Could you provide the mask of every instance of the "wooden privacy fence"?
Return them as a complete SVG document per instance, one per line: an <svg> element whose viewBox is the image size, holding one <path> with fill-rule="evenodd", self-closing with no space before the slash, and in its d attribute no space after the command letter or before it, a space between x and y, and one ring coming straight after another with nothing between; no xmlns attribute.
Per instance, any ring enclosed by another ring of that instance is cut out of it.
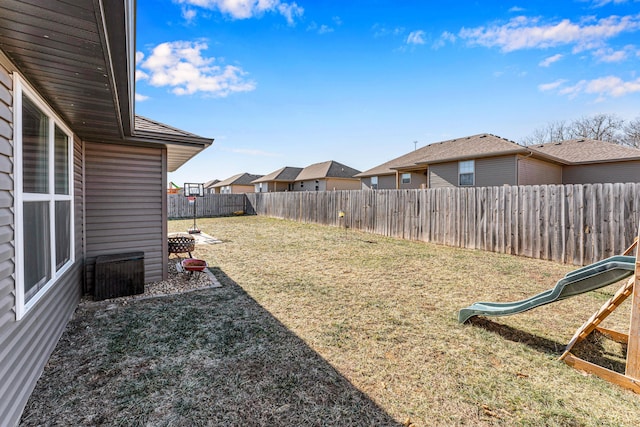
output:
<svg viewBox="0 0 640 427"><path fill-rule="evenodd" d="M251 193L246 195L251 209L256 214L304 222L346 227L393 237L537 258L578 265L585 265L622 252L631 244L638 231L640 219L640 184L623 184L552 185L542 186L516 186L414 190L367 190L316 192Z"/></svg>
<svg viewBox="0 0 640 427"><path fill-rule="evenodd" d="M245 194L210 194L203 197L196 197L196 216L199 218L205 217L226 216L231 215L235 212L240 211L251 213L246 211L247 207L247 200ZM190 204L186 196L176 194L167 194L167 204L168 218L172 219L193 218L193 204Z"/></svg>

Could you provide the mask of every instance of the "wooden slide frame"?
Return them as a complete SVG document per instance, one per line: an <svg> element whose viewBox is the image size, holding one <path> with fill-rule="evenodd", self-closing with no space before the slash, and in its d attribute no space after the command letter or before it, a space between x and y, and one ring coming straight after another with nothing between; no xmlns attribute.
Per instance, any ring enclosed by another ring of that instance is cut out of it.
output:
<svg viewBox="0 0 640 427"><path fill-rule="evenodd" d="M640 237L640 227L638 227L638 236L624 254L629 256L636 248L635 274L595 313L578 329L570 341L560 359L574 368L596 375L605 380L640 394L640 249L638 249L638 241ZM618 373L584 360L571 353L572 348L595 330L597 330L614 341L627 344L626 367L625 374ZM629 332L626 334L599 327L598 325L622 303L628 296L632 296L631 318Z"/></svg>

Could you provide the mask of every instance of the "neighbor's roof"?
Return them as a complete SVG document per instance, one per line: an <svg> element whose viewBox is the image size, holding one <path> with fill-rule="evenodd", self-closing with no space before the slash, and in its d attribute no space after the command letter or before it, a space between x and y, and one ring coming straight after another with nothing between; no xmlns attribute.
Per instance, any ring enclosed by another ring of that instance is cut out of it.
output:
<svg viewBox="0 0 640 427"><path fill-rule="evenodd" d="M206 188L210 188L214 186L216 184L220 182L219 178L205 182L203 187Z"/></svg>
<svg viewBox="0 0 640 427"><path fill-rule="evenodd" d="M533 152L538 153L555 158L566 164L575 164L594 163L635 160L640 160L640 149L627 147L612 143L590 139L574 139L564 141L531 146L526 147Z"/></svg>
<svg viewBox="0 0 640 427"><path fill-rule="evenodd" d="M268 182L272 182L276 181L281 182L295 182L296 178L300 173L304 169L297 167L284 167L253 181L255 183Z"/></svg>
<svg viewBox="0 0 640 427"><path fill-rule="evenodd" d="M395 174L397 169L406 169L420 165L440 163L460 160L528 152L526 148L501 137L486 133L438 142L430 144L368 170L359 174L358 177L375 176L389 174Z"/></svg>
<svg viewBox="0 0 640 427"><path fill-rule="evenodd" d="M76 135L87 141L102 142L163 144L167 147L169 171L173 171L189 159L212 143L212 139L185 133L175 133L176 129L161 126L154 129L137 127L139 121L134 112L134 93L135 47L133 43L135 32L135 17L134 2L102 2L91 0L75 0L71 2L60 0L49 0L45 2L0 1L0 49L61 117Z"/></svg>
<svg viewBox="0 0 640 427"><path fill-rule="evenodd" d="M246 173L241 173L221 181L213 185L214 189L215 188L232 185L252 185L252 181L253 181L261 177L263 175L257 175Z"/></svg>
<svg viewBox="0 0 640 427"><path fill-rule="evenodd" d="M331 178L354 178L360 171L335 161L330 161L313 164L304 168L295 179L297 181Z"/></svg>

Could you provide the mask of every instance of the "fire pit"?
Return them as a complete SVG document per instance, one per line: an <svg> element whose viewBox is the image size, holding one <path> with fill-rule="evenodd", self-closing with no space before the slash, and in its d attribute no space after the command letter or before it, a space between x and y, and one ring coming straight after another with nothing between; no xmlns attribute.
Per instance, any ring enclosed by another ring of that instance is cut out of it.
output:
<svg viewBox="0 0 640 427"><path fill-rule="evenodd" d="M195 248L195 238L191 235L187 233L173 233L168 235L168 251L169 255L174 254L188 253L189 257L192 257L191 253Z"/></svg>

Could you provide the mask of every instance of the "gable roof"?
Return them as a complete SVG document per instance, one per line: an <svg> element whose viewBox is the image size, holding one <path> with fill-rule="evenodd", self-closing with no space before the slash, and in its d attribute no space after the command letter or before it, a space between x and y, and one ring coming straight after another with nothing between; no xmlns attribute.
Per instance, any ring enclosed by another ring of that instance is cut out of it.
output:
<svg viewBox="0 0 640 427"><path fill-rule="evenodd" d="M75 134L84 140L102 142L163 144L167 147L169 172L175 170L186 161L211 144L214 140L190 134L184 135L171 131L165 134L163 127L153 129L136 127L139 122L134 113L135 27L135 2L102 2L90 0L76 0L72 2L60 0L41 2L0 1L0 62L6 56L62 118Z"/></svg>
<svg viewBox="0 0 640 427"><path fill-rule="evenodd" d="M220 180L219 179L216 179L208 181L202 186L206 189L209 188L211 188L216 184L220 182Z"/></svg>
<svg viewBox="0 0 640 427"><path fill-rule="evenodd" d="M640 149L622 146L618 144L590 139L574 139L563 141L531 146L526 147L535 153L537 153L557 159L566 164L576 164L597 163L619 161L640 160Z"/></svg>
<svg viewBox="0 0 640 427"><path fill-rule="evenodd" d="M253 183L270 182L276 181L281 182L295 182L296 178L300 173L304 169L297 167L284 167L264 176L253 181Z"/></svg>
<svg viewBox="0 0 640 427"><path fill-rule="evenodd" d="M433 164L468 159L529 152L526 148L504 138L494 135L485 133L438 142L430 144L356 175L362 177L390 174L395 174L397 170L413 168L419 165Z"/></svg>
<svg viewBox="0 0 640 427"><path fill-rule="evenodd" d="M234 185L252 185L252 181L253 181L261 177L261 175L257 175L246 173L240 173L219 182L213 185L214 188L217 188L225 186Z"/></svg>
<svg viewBox="0 0 640 427"><path fill-rule="evenodd" d="M310 165L304 168L295 179L295 181L313 180L317 179L332 178L354 178L360 171L335 161L332 160L323 162Z"/></svg>

